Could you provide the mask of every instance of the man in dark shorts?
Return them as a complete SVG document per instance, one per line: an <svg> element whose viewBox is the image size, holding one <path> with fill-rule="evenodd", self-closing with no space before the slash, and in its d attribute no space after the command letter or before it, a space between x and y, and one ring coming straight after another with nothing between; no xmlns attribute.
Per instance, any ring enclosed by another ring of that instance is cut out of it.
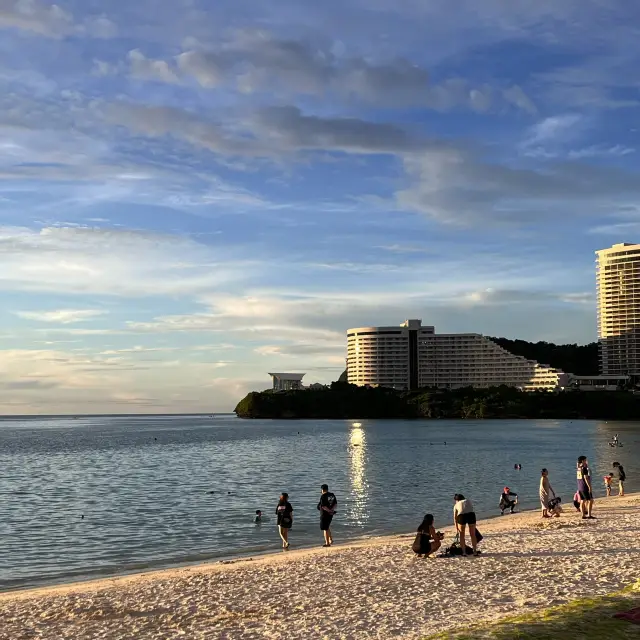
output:
<svg viewBox="0 0 640 640"><path fill-rule="evenodd" d="M337 500L335 495L330 492L327 484L323 484L321 487L321 496L317 507L320 512L320 528L323 532L325 542L324 547L330 547L333 542L332 534L330 528L332 520L337 508Z"/></svg>
<svg viewBox="0 0 640 640"><path fill-rule="evenodd" d="M581 499L580 503L582 515L582 519L595 519L592 515L592 511L594 500L591 479L591 472L588 465L588 461L586 456L579 456L577 463L577 489Z"/></svg>

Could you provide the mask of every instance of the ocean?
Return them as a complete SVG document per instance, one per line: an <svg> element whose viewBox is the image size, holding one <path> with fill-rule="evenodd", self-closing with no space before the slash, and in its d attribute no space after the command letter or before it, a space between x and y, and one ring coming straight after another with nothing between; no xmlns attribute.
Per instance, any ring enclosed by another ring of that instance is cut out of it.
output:
<svg viewBox="0 0 640 640"><path fill-rule="evenodd" d="M520 508L537 508L540 468L548 467L551 483L569 509L575 488L575 463L578 455L589 456L599 497L604 494L602 478L616 459L626 467L628 491L633 491L640 471L640 423L541 420L451 421L247 421L228 416L139 416L0 418L0 590L24 588L280 550L274 512L279 494L287 490L294 509L294 525L289 536L292 548L322 544L317 506L321 484L327 482L338 499L338 511L332 528L336 542L415 530L426 511L435 514L437 527L451 524L452 495L459 491L474 501L479 516L499 515L497 502L505 484L520 496ZM607 442L618 432L623 447L612 449ZM264 511L265 522L254 524L255 509Z"/></svg>

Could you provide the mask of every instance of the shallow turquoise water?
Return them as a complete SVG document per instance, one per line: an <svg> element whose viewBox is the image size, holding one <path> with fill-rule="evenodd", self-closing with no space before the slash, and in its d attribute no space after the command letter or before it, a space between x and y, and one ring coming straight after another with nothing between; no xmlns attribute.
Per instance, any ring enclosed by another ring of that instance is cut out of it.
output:
<svg viewBox="0 0 640 640"><path fill-rule="evenodd" d="M499 493L505 484L520 495L522 508L536 507L541 466L549 468L552 485L568 504L575 490L575 461L578 455L589 455L600 492L604 494L601 478L616 458L626 467L629 491L634 490L640 459L640 423L609 423L593 421L366 421L355 427L351 421L245 421L232 417L174 416L68 418L0 420L0 589L16 588L279 549L279 542L273 514L280 491L288 490L295 512L292 546L322 544L316 507L321 483L327 482L338 497L339 511L332 526L336 542L359 537L414 530L426 511L432 512L441 526L450 523L453 492L461 492L473 500L480 515L496 515ZM259 507L270 520L257 527L253 522L253 513ZM612 434L619 433L624 447L614 450L607 445ZM522 471L514 471L515 462L522 464Z"/></svg>

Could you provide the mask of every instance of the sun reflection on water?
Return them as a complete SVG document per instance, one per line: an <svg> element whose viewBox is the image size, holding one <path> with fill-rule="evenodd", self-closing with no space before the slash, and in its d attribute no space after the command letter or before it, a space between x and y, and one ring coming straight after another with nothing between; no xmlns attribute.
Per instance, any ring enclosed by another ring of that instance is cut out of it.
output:
<svg viewBox="0 0 640 640"><path fill-rule="evenodd" d="M368 485L366 479L365 466L366 440L365 431L359 426L353 426L350 435L349 447L350 465L349 469L352 488L353 503L350 512L350 518L354 524L361 526L367 522L368 518L367 501Z"/></svg>

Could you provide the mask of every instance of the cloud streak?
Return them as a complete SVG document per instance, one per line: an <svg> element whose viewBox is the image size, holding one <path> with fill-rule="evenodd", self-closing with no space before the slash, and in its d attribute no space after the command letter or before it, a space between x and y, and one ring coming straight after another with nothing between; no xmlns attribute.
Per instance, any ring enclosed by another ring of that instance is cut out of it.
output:
<svg viewBox="0 0 640 640"><path fill-rule="evenodd" d="M89 309L59 309L51 311L17 311L16 315L22 319L33 320L38 322L67 324L71 324L88 321L107 313L103 310Z"/></svg>

